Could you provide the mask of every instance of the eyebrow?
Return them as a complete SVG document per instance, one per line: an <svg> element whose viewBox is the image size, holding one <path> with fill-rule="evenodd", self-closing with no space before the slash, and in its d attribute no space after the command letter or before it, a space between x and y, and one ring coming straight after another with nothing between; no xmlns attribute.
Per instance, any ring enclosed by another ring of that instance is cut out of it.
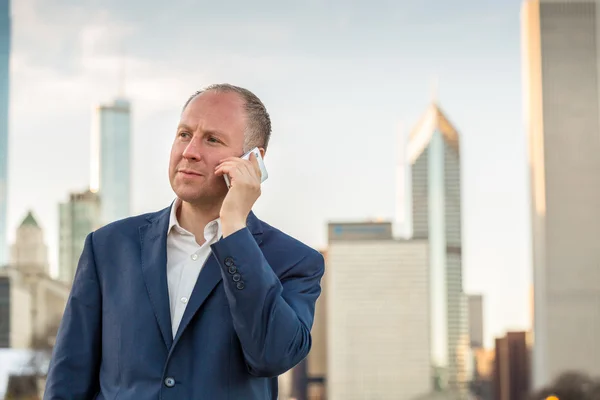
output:
<svg viewBox="0 0 600 400"><path fill-rule="evenodd" d="M180 123L177 128L178 131L182 129L189 130L191 131L193 129L187 125L183 123Z"/></svg>
<svg viewBox="0 0 600 400"><path fill-rule="evenodd" d="M204 134L212 134L218 136L225 137L227 136L224 132L212 129L208 129L203 131ZM179 131L183 129L189 131L194 131L191 127L184 123L180 123L178 126L177 131Z"/></svg>

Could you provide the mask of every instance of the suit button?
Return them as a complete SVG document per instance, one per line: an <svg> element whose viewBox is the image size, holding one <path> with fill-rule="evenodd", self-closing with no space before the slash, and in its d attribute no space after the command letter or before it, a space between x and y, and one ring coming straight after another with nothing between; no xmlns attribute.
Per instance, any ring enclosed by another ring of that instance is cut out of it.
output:
<svg viewBox="0 0 600 400"><path fill-rule="evenodd" d="M229 267L231 267L235 265L234 261L232 257L226 257L224 261L226 266Z"/></svg>
<svg viewBox="0 0 600 400"><path fill-rule="evenodd" d="M175 385L175 381L174 378L170 377L167 377L164 382L166 386L170 388L174 386Z"/></svg>
<svg viewBox="0 0 600 400"><path fill-rule="evenodd" d="M234 282L239 282L241 279L241 275L239 273L235 273L237 274L234 274L232 278Z"/></svg>
<svg viewBox="0 0 600 400"><path fill-rule="evenodd" d="M232 266L228 267L228 270L229 274L235 274L237 272L237 268L235 266Z"/></svg>
<svg viewBox="0 0 600 400"><path fill-rule="evenodd" d="M236 288L239 290L243 290L245 286L244 282L243 281L239 281L238 283L237 281Z"/></svg>

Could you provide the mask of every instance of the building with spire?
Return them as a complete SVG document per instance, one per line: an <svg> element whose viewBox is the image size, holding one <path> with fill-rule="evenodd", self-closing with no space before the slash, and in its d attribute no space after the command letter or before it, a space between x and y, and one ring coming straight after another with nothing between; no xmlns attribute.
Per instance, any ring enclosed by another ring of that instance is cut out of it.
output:
<svg viewBox="0 0 600 400"><path fill-rule="evenodd" d="M16 240L11 249L11 254L10 265L21 270L28 270L35 271L49 275L48 250L44 240L43 232L33 215L32 211L29 211L16 232Z"/></svg>
<svg viewBox="0 0 600 400"><path fill-rule="evenodd" d="M11 249L11 258L9 266L0 270L0 347L7 347L24 349L41 347L48 348L54 339L69 293L69 286L53 279L49 274L47 247L44 242L44 233L31 211L25 217L16 232L16 239Z"/></svg>
<svg viewBox="0 0 600 400"><path fill-rule="evenodd" d="M410 175L412 191L411 204L412 240L428 240L429 256L430 334L432 373L432 383L434 391L458 393L460 398L466 396L470 374L468 370L469 356L468 320L466 295L463 291L462 256L460 139L458 133L435 101L430 106L410 134L407 150L411 171Z"/></svg>
<svg viewBox="0 0 600 400"><path fill-rule="evenodd" d="M0 267L4 266L8 260L7 219L8 177L8 154L9 102L10 65L11 31L10 4L10 0L0 0Z"/></svg>

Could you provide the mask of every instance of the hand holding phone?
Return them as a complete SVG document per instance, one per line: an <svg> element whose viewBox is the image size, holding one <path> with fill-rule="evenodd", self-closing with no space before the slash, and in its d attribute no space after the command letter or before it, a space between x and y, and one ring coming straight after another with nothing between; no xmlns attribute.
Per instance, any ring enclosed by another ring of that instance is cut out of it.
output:
<svg viewBox="0 0 600 400"><path fill-rule="evenodd" d="M239 158L248 160L250 158L250 154L253 153L255 154L260 170L261 174L261 184L268 178L268 173L265 166L264 161L257 146ZM227 174L223 174L224 179L228 188L230 187L230 182L229 178Z"/></svg>

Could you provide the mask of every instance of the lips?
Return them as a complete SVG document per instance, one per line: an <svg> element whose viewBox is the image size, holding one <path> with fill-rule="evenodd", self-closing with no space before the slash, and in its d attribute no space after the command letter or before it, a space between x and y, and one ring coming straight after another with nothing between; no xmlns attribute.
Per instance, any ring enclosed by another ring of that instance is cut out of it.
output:
<svg viewBox="0 0 600 400"><path fill-rule="evenodd" d="M202 174L196 171L188 169L181 169L177 171L187 176L202 176Z"/></svg>

